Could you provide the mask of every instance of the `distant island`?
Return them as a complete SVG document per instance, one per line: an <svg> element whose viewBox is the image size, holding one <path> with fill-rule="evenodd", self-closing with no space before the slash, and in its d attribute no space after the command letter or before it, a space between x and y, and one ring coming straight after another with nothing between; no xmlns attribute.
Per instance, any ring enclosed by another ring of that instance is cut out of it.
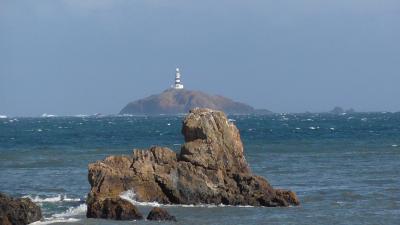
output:
<svg viewBox="0 0 400 225"><path fill-rule="evenodd" d="M332 114L337 114L337 115L346 113L347 114L355 113L355 110L352 108L351 108L347 110L346 110L342 108L337 106L338 107L333 107L335 108L328 112Z"/></svg>
<svg viewBox="0 0 400 225"><path fill-rule="evenodd" d="M263 109L256 109L251 106L244 103L237 102L225 97L217 95L210 95L200 91L186 90L181 82L181 75L178 67L176 70L175 81L174 85L170 88L159 94L149 96L149 97L131 102L124 107L119 114L145 115L156 115L165 114L169 115L176 114L183 114L196 107L208 108L223 111L228 114L272 114L271 111Z"/></svg>

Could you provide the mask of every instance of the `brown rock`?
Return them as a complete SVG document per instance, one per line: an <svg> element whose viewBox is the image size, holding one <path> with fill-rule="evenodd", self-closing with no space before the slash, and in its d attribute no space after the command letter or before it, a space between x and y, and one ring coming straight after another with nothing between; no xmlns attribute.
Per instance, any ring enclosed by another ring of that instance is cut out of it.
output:
<svg viewBox="0 0 400 225"><path fill-rule="evenodd" d="M88 205L87 216L89 218L101 218L105 219L124 220L138 220L143 219L142 215L136 207L128 201L120 198L106 198L100 200L98 199L92 202Z"/></svg>
<svg viewBox="0 0 400 225"><path fill-rule="evenodd" d="M38 221L42 218L42 215L40 207L33 203L30 199L26 198L19 198L21 199L12 198L0 193L0 225L24 225L32 223Z"/></svg>
<svg viewBox="0 0 400 225"><path fill-rule="evenodd" d="M170 215L167 211L167 210L157 207L154 207L150 212L147 218L147 220L158 221L176 221L176 219L175 217Z"/></svg>
<svg viewBox="0 0 400 225"><path fill-rule="evenodd" d="M179 154L167 148L159 147L152 147L148 150L134 150L132 156L113 156L89 165L89 181L92 187L88 199L89 208L93 199L116 197L125 191L130 190L135 192L137 201L148 202L157 202L167 204L225 204L230 205L279 206L298 205L299 201L294 193L289 191L276 190L263 178L252 174L244 156L243 145L238 130L234 124L230 123L223 112L196 108L190 112L184 120L182 131L186 142L182 147Z"/></svg>

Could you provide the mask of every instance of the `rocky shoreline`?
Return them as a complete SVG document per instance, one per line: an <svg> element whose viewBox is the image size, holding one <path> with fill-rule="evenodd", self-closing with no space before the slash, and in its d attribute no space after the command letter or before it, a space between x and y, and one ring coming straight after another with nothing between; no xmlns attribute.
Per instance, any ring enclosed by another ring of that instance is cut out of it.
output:
<svg viewBox="0 0 400 225"><path fill-rule="evenodd" d="M220 204L237 206L244 205L274 207L286 207L292 205L299 205L300 203L295 193L288 190L275 189L262 177L252 174L244 155L244 150L239 132L235 125L229 121L223 112L206 109L196 108L187 115L183 122L182 133L185 139L180 152L177 153L168 148L156 146L146 150L134 150L130 156L110 156L103 160L90 164L88 177L91 188L87 201L88 209L87 217L94 218L121 219L126 218L140 217L133 205L129 205L120 198L120 194L127 191L133 191L138 202L158 202L164 204ZM104 215L107 210L114 211Z"/></svg>

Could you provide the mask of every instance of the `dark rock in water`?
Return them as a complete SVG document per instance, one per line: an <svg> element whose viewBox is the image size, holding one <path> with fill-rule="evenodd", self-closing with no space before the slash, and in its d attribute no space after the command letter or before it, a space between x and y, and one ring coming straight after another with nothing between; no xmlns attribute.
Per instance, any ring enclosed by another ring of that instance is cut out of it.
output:
<svg viewBox="0 0 400 225"><path fill-rule="evenodd" d="M88 197L89 208L93 200L118 196L123 192L130 190L134 191L136 200L143 202L157 202L167 204L215 204L238 205L266 206L270 207L296 205L301 204L292 191L278 190L274 189L264 178L252 174L245 158L243 146L239 132L235 125L229 122L224 112L197 108L190 112L184 120L182 131L186 141L182 146L179 154L167 148L159 147L153 147L148 150L134 150L132 156L111 156L103 160L89 165L89 181L91 185L91 190Z"/></svg>
<svg viewBox="0 0 400 225"><path fill-rule="evenodd" d="M343 108L339 107L334 107L334 109L333 109L328 113L336 114L340 114L345 113L345 110Z"/></svg>
<svg viewBox="0 0 400 225"><path fill-rule="evenodd" d="M88 204L87 217L90 218L115 219L113 220L136 220L143 219L142 215L136 207L128 201L117 197L116 198L92 199L93 201Z"/></svg>
<svg viewBox="0 0 400 225"><path fill-rule="evenodd" d="M42 216L40 207L33 203L30 199L26 198L22 198L18 199L16 198L12 198L0 193L0 225L25 225L41 220Z"/></svg>
<svg viewBox="0 0 400 225"><path fill-rule="evenodd" d="M158 207L154 207L150 212L147 218L147 220L158 221L176 221L176 219L175 217L170 215L166 210Z"/></svg>
<svg viewBox="0 0 400 225"><path fill-rule="evenodd" d="M246 104L234 101L225 97L209 95L199 91L192 91L184 89L180 90L173 89L169 89L159 94L150 96L146 98L139 100L130 103L121 110L120 114L148 115L171 114L181 114L186 113L191 109L197 107L204 107L223 111L229 114L250 114L260 112L266 113L268 110L257 111L252 107Z"/></svg>

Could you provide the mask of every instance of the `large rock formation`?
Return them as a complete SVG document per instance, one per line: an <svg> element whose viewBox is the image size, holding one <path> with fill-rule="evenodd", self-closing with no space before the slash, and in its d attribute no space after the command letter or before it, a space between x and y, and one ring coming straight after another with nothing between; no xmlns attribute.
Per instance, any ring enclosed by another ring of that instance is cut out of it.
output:
<svg viewBox="0 0 400 225"><path fill-rule="evenodd" d="M17 198L12 198L0 193L0 225L26 225L38 221L42 218L42 215L40 207L33 203L30 199L26 198L16 199Z"/></svg>
<svg viewBox="0 0 400 225"><path fill-rule="evenodd" d="M234 101L225 97L209 95L199 91L192 91L184 89L180 90L172 89L168 89L160 94L149 96L149 97L132 102L127 105L121 110L120 114L148 115L171 114L187 113L191 109L197 107L205 107L223 111L230 114L270 114L271 112L267 110L256 110L252 107L246 104Z"/></svg>
<svg viewBox="0 0 400 225"><path fill-rule="evenodd" d="M262 177L253 175L245 159L243 145L238 130L234 124L229 122L223 112L197 108L190 112L183 122L182 132L185 138L185 143L178 154L168 148L158 147L153 147L147 150L134 150L131 156L111 156L103 160L89 165L89 181L91 185L91 190L88 197L88 206L102 199L119 196L123 192L130 190L135 192L135 200L143 202L157 202L167 204L224 204L228 205L281 206L298 205L299 201L293 192L285 190L276 190Z"/></svg>

